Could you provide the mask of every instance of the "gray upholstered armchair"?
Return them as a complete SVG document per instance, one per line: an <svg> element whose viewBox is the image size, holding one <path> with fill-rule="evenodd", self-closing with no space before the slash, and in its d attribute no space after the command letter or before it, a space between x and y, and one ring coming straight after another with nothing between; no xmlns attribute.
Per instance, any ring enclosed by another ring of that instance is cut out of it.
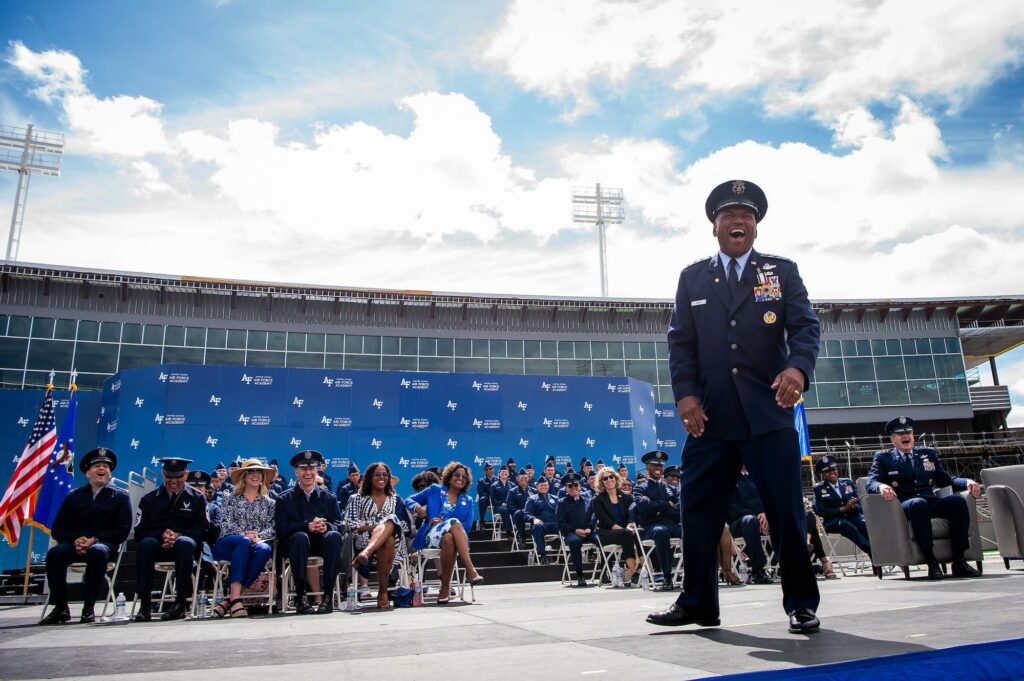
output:
<svg viewBox="0 0 1024 681"><path fill-rule="evenodd" d="M992 518L993 527L1000 554L1003 558L1005 567L1009 569L1011 559L1024 560L1024 500L1024 465L1015 465L981 470L982 481L985 486Z"/></svg>
<svg viewBox="0 0 1024 681"><path fill-rule="evenodd" d="M880 495L867 493L867 477L857 479L857 484L871 545L872 562L877 576L882 578L882 567L892 565L902 567L905 578L910 579L909 566L927 563L913 536L909 523L898 499L886 500ZM970 518L970 528L969 533L970 547L964 554L965 559L975 562L981 572L983 555L976 508L976 499L966 492L961 492L967 501ZM942 519L932 519L933 551L937 560L944 564L953 560L948 521ZM936 493L940 496L953 493L948 487Z"/></svg>

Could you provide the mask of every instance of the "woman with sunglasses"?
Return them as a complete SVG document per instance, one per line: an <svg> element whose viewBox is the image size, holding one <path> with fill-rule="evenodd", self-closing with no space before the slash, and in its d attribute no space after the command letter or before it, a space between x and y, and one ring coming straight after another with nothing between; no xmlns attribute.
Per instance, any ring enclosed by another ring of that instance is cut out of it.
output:
<svg viewBox="0 0 1024 681"><path fill-rule="evenodd" d="M469 468L460 462L451 462L443 470L440 483L434 484L411 496L404 502L410 511L425 520L412 542L412 546L416 551L426 548L441 549L441 583L438 600L439 605L449 603L450 580L457 556L461 558L471 585L477 585L485 581L472 564L466 527L471 527L473 502L467 491L473 480Z"/></svg>
<svg viewBox="0 0 1024 681"><path fill-rule="evenodd" d="M394 566L402 563L407 555L405 538L409 531L408 517L401 499L394 490L390 468L384 462L374 462L367 467L357 493L350 496L345 510L344 523L346 529L354 534L354 548L359 551L352 561L352 565L361 571L366 578L369 574L368 567L376 555L378 582L377 608L385 609L389 608L388 583Z"/></svg>
<svg viewBox="0 0 1024 681"><path fill-rule="evenodd" d="M633 523L630 517L630 508L634 501L632 495L621 490L622 481L618 474L609 468L604 468L593 478L595 495L592 504L598 527L597 535L603 545L618 545L622 547L622 556L626 564L626 585L630 586L638 572L637 555L640 555Z"/></svg>

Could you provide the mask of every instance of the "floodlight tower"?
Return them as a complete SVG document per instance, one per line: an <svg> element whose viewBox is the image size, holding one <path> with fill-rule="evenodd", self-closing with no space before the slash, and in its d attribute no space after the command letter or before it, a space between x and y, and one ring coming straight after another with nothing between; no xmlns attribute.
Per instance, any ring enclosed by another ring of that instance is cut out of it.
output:
<svg viewBox="0 0 1024 681"><path fill-rule="evenodd" d="M573 221L577 223L592 223L598 226L601 288L601 297L608 297L608 287L606 245L606 224L620 224L624 221L623 192L622 188L607 188L598 183L593 187L578 187L573 189Z"/></svg>
<svg viewBox="0 0 1024 681"><path fill-rule="evenodd" d="M0 125L0 156L0 169L13 171L19 174L7 245L5 259L9 261L17 259L30 179L35 174L59 177L61 170L61 158L64 152L64 134L34 130L34 125L30 124L25 128Z"/></svg>

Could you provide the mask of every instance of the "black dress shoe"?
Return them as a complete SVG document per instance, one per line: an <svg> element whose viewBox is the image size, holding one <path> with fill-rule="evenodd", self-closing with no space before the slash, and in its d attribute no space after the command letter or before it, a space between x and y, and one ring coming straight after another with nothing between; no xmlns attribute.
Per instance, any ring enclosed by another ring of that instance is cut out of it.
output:
<svg viewBox="0 0 1024 681"><path fill-rule="evenodd" d="M677 604L673 604L666 610L649 614L646 619L647 623L663 626L683 626L691 624L695 624L704 627L720 626L721 622L719 617L698 616L687 613L685 609Z"/></svg>
<svg viewBox="0 0 1024 681"><path fill-rule="evenodd" d="M329 594L325 594L322 601L316 609L316 614L330 614L334 612L333 603L333 596Z"/></svg>
<svg viewBox="0 0 1024 681"><path fill-rule="evenodd" d="M71 616L70 611L67 605L56 607L45 617L40 622L41 625L56 625L65 623L71 620Z"/></svg>
<svg viewBox="0 0 1024 681"><path fill-rule="evenodd" d="M944 575L941 566L938 562L929 562L928 565L928 580L940 580L944 579Z"/></svg>
<svg viewBox="0 0 1024 681"><path fill-rule="evenodd" d="M579 588L586 588L589 586L585 578L581 576L577 578L576 586Z"/></svg>
<svg viewBox="0 0 1024 681"><path fill-rule="evenodd" d="M171 608L162 614L161 621L171 621L183 619L186 617L187 611L186 603L177 601L171 606Z"/></svg>
<svg viewBox="0 0 1024 681"><path fill-rule="evenodd" d="M953 562L951 571L953 577L963 577L968 578L980 576L980 572L972 566L968 564L966 560L961 559Z"/></svg>
<svg viewBox="0 0 1024 681"><path fill-rule="evenodd" d="M795 633L806 634L819 632L820 627L820 622L816 615L814 610L804 608L793 610L789 615L789 633Z"/></svg>
<svg viewBox="0 0 1024 681"><path fill-rule="evenodd" d="M762 568L754 571L750 578L750 582L753 584L765 585L766 584L774 584L774 580L770 576L765 568Z"/></svg>
<svg viewBox="0 0 1024 681"><path fill-rule="evenodd" d="M538 560L538 564L541 565L547 565L549 564L549 560L547 556L540 556Z"/></svg>
<svg viewBox="0 0 1024 681"><path fill-rule="evenodd" d="M300 599L296 599L295 613L299 615L303 615L316 614L317 609L304 598Z"/></svg>
<svg viewBox="0 0 1024 681"><path fill-rule="evenodd" d="M84 607L80 617L80 623L85 624L90 624L95 622L95 617L94 612L92 608L86 609Z"/></svg>
<svg viewBox="0 0 1024 681"><path fill-rule="evenodd" d="M134 617L134 621L139 622L149 622L152 620L151 609L151 605L148 603L142 603L138 612Z"/></svg>

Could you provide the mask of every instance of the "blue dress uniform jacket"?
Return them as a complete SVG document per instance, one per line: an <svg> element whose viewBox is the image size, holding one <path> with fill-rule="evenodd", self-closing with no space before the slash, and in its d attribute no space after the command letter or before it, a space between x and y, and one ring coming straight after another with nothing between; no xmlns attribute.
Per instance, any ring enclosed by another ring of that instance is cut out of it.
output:
<svg viewBox="0 0 1024 681"><path fill-rule="evenodd" d="M192 539L197 545L206 540L210 527L205 495L186 484L179 493L172 498L165 487L161 486L143 496L139 503L138 514L139 518L135 528L134 537L137 543L148 536L161 541L163 532L168 529Z"/></svg>
<svg viewBox="0 0 1024 681"><path fill-rule="evenodd" d="M552 494L540 495L539 493L530 496L526 503L525 509L525 518L527 523L532 523L536 518L546 525L551 524L557 524L557 520L556 516L558 501Z"/></svg>
<svg viewBox="0 0 1024 681"><path fill-rule="evenodd" d="M517 485L508 492L507 499L507 505L510 511L524 511L528 501L533 492L531 492L529 487L521 488Z"/></svg>
<svg viewBox="0 0 1024 681"><path fill-rule="evenodd" d="M476 487L478 501L481 500L487 500L491 499L490 489L497 482L497 478L493 476L489 477L483 477L477 481L477 489Z"/></svg>
<svg viewBox="0 0 1024 681"><path fill-rule="evenodd" d="M347 506L348 501L350 497L358 492L358 486L346 479L344 482L339 483L336 492L336 496L338 503L340 509L344 510Z"/></svg>
<svg viewBox="0 0 1024 681"><path fill-rule="evenodd" d="M493 506L497 508L507 503L510 492L518 486L509 480L503 483L498 480L492 484L490 491L490 496Z"/></svg>
<svg viewBox="0 0 1024 681"><path fill-rule="evenodd" d="M561 534L566 535L572 534L577 530L583 530L587 529L594 530L596 526L596 520L592 508L591 501L582 497L575 499L569 496L565 496L557 501L556 514L556 520Z"/></svg>
<svg viewBox="0 0 1024 681"><path fill-rule="evenodd" d="M875 453L868 476L867 489L872 493L878 493L880 483L891 486L901 503L916 497L923 498L935 498L934 489L950 486L959 492L967 488L967 479L952 476L946 471L934 449L923 447L914 447L910 454L911 462L905 462L901 453L895 449L879 451Z"/></svg>
<svg viewBox="0 0 1024 681"><path fill-rule="evenodd" d="M680 521L679 492L668 485L662 480L645 480L644 482L634 487L633 495L637 522L641 527L647 527L656 523L668 522L678 524ZM674 509L670 504L670 502L675 504Z"/></svg>
<svg viewBox="0 0 1024 681"><path fill-rule="evenodd" d="M107 545L114 550L127 539L132 527L131 501L127 493L113 486L107 486L100 490L94 498L89 483L69 493L62 503L54 520L50 536L58 543L71 542L80 537L96 537L98 542Z"/></svg>
<svg viewBox="0 0 1024 681"><path fill-rule="evenodd" d="M823 480L814 485L812 506L814 511L825 523L838 519L844 515L839 509L846 504L853 498L859 498L853 481L848 478L838 478L836 484L839 490L838 494L828 482ZM860 516L860 507L858 506L848 513L853 516Z"/></svg>
<svg viewBox="0 0 1024 681"><path fill-rule="evenodd" d="M778 373L789 367L801 369L806 379L804 390L812 382L821 329L795 263L784 258L761 254L752 249L737 294L733 295L718 255L692 264L681 272L668 334L670 371L675 402L686 396L697 396L709 418L703 435L716 439L743 440L748 436L793 427L793 411L777 405L771 385Z"/></svg>
<svg viewBox="0 0 1024 681"><path fill-rule="evenodd" d="M728 521L732 523L746 516L757 516L764 511L764 506L755 484L749 475L740 475L729 506Z"/></svg>
<svg viewBox="0 0 1024 681"><path fill-rule="evenodd" d="M296 485L280 495L275 504L275 522L278 540L283 542L297 532L305 531L312 520L318 517L325 519L329 531L341 531L342 525L340 510L335 495L328 491L314 487L312 493L307 500L306 493Z"/></svg>

